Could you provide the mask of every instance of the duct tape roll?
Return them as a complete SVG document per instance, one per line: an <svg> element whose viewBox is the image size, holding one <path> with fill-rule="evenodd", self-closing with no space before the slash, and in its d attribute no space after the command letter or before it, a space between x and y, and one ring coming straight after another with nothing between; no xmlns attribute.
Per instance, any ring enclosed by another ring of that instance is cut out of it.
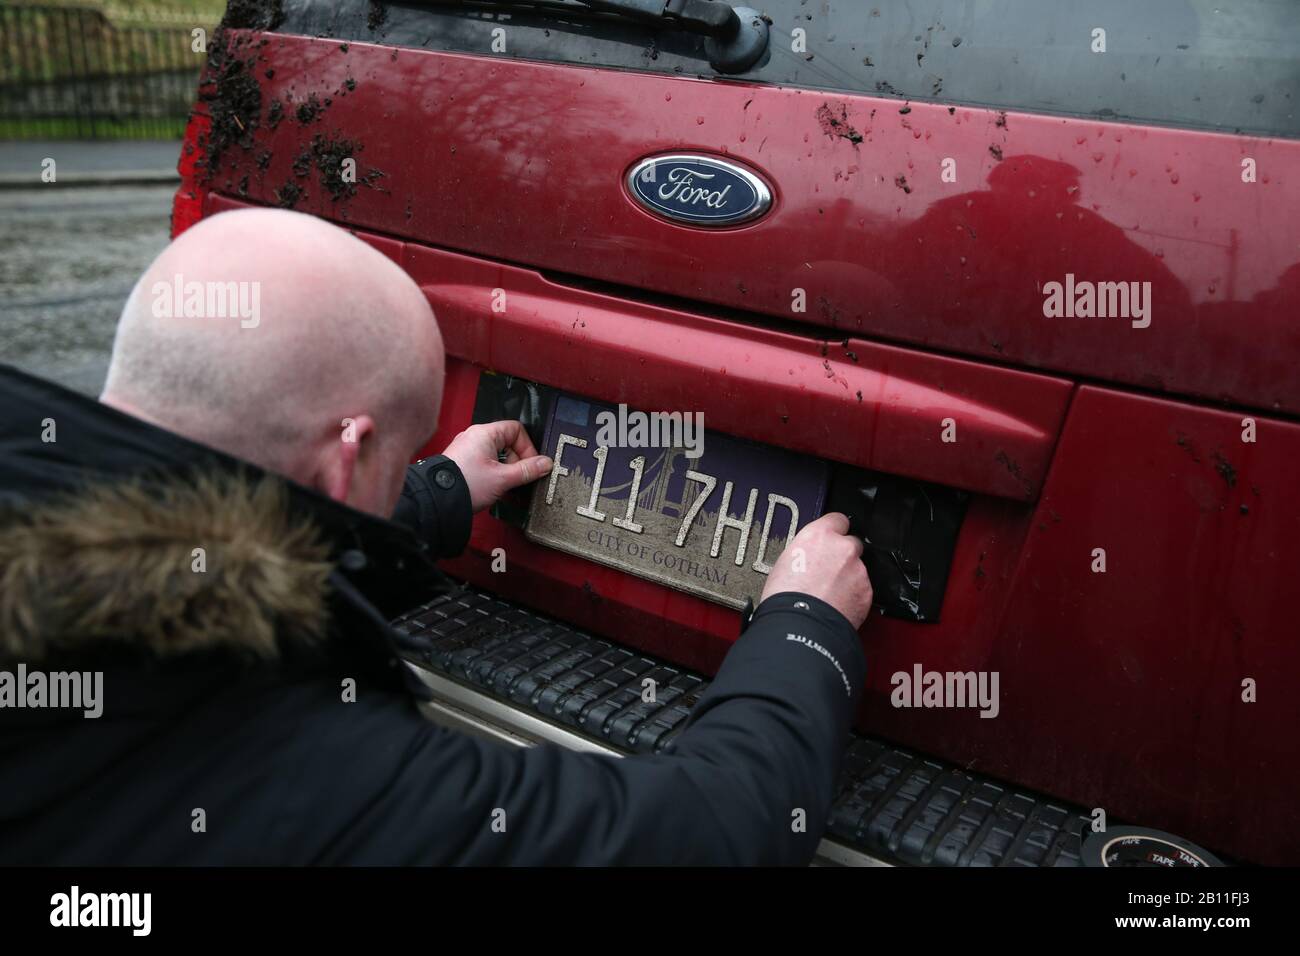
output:
<svg viewBox="0 0 1300 956"><path fill-rule="evenodd" d="M1116 826L1102 832L1088 833L1084 838L1081 852L1085 867L1155 867L1174 868L1221 867L1226 865L1211 853L1183 838L1153 829L1129 826Z"/></svg>

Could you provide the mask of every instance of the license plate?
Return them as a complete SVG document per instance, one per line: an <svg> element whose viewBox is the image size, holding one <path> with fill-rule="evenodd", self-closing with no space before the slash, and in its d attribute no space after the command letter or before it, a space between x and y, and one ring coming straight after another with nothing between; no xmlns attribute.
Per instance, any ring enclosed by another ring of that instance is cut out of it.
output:
<svg viewBox="0 0 1300 956"><path fill-rule="evenodd" d="M560 395L553 404L541 450L556 462L556 468L535 486L526 532L532 540L738 609L749 597L758 602L768 571L797 529L822 513L829 476L828 463L707 431L700 443L682 429L664 425L662 419L625 444L607 442L612 423L623 421L622 435L635 435L636 415L609 404Z"/></svg>

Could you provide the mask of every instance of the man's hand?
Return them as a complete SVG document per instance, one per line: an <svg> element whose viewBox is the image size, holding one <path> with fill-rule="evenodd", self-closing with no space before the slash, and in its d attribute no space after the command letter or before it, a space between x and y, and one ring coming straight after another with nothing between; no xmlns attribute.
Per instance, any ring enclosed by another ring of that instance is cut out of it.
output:
<svg viewBox="0 0 1300 956"><path fill-rule="evenodd" d="M494 504L508 491L531 482L549 473L553 465L551 459L538 453L520 421L504 420L491 423L474 425L457 435L442 453L454 461L461 471L469 488L473 512L478 512ZM506 462L499 461L498 455L504 449Z"/></svg>
<svg viewBox="0 0 1300 956"><path fill-rule="evenodd" d="M776 593L794 591L814 596L835 608L856 628L861 626L872 605L873 591L864 563L860 560L865 546L859 538L849 535L849 520L844 514L832 512L824 515L801 529L783 551L769 575L762 595L764 599Z"/></svg>

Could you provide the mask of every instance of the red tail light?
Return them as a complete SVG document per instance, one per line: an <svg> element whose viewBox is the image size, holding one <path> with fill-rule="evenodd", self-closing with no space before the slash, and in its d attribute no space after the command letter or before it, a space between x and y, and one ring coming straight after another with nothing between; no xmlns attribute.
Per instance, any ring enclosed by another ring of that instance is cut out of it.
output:
<svg viewBox="0 0 1300 956"><path fill-rule="evenodd" d="M200 102L195 105L187 125L177 168L181 178L180 185L174 197L171 218L171 238L176 238L201 218L206 188L202 185L201 148L202 142L207 135L211 124L204 105Z"/></svg>

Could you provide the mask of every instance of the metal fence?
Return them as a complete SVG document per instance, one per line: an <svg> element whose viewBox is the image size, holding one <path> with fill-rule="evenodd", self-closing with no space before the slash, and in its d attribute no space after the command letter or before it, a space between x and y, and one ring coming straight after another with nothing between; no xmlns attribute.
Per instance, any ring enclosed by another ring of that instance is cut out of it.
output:
<svg viewBox="0 0 1300 956"><path fill-rule="evenodd" d="M197 78L206 56L194 50L194 29L204 29L204 40L211 36L212 23L176 14L159 23L157 18L134 22L114 22L99 9L64 6L4 5L0 7L0 139L38 139L167 138L181 136L195 94Z"/></svg>

